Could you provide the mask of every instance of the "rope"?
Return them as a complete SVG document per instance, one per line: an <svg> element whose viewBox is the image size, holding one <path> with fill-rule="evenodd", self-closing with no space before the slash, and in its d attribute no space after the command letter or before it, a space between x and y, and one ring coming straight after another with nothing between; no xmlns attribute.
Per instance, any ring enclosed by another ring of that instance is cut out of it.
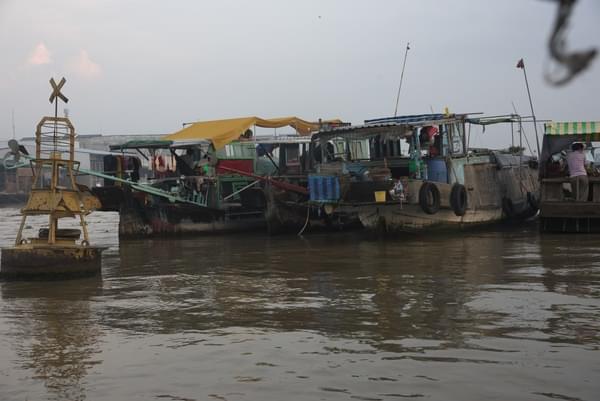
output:
<svg viewBox="0 0 600 401"><path fill-rule="evenodd" d="M300 236L302 236L303 233L307 227L309 222L310 205L309 207L307 204L307 214L305 223L301 230L299 231L297 235Z"/></svg>

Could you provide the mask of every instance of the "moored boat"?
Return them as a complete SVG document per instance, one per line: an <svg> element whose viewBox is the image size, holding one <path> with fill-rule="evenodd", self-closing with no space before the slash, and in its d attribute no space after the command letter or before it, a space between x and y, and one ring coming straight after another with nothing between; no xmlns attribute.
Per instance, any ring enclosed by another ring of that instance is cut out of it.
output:
<svg viewBox="0 0 600 401"><path fill-rule="evenodd" d="M429 114L369 120L362 126L336 127L321 131L312 138L321 150L321 162L313 179L310 202L325 205L329 215L357 215L364 228L388 232L420 231L438 228L461 228L474 225L487 224L506 219L519 220L534 216L537 211L537 195L538 191L537 164L533 157L524 155L522 147L514 146L507 150L474 149L469 147L468 125L521 124L520 116L479 117L473 118L466 114Z"/></svg>
<svg viewBox="0 0 600 401"><path fill-rule="evenodd" d="M135 161L117 157L114 162L104 164L117 166L106 174L117 175L121 181L108 178L105 187L93 189L107 210L118 210L120 214L119 232L121 237L132 237L158 235L194 234L262 229L266 228L264 186L281 186L287 189L302 188L289 183L280 182L271 176L281 175L279 162L273 159L272 149L281 143L290 142L299 144L319 127L319 123L311 123L294 117L267 120L251 117L246 118L200 122L194 123L160 141L145 143L130 142L111 149L115 151L138 151L150 166L150 176L146 183L132 181L138 177ZM292 139L282 136L269 140L255 136L250 128L257 127L274 128L292 126L296 132ZM294 162L291 153L280 152L288 157L286 167L291 168Z"/></svg>
<svg viewBox="0 0 600 401"><path fill-rule="evenodd" d="M545 124L545 128L540 163L541 196L540 203L540 231L545 232L600 232L600 165L600 148L596 145L600 139L600 122L589 121L587 122L550 122ZM567 157L574 143L580 143L586 160L586 188L579 188L584 195L578 199L574 182L568 169Z"/></svg>

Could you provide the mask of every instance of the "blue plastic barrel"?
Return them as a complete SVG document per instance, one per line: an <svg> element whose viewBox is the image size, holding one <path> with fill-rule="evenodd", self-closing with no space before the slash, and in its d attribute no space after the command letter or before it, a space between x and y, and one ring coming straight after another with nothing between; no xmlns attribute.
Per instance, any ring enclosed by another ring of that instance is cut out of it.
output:
<svg viewBox="0 0 600 401"><path fill-rule="evenodd" d="M430 181L437 182L448 183L448 172L445 160L441 158L437 158L433 159L427 159L427 166L428 180Z"/></svg>
<svg viewBox="0 0 600 401"><path fill-rule="evenodd" d="M308 187L310 196L310 200L313 201L317 200L319 197L318 190L320 189L318 185L318 176L315 176L309 175L308 180Z"/></svg>
<svg viewBox="0 0 600 401"><path fill-rule="evenodd" d="M309 183L309 192L311 201L322 202L335 202L339 200L340 196L340 187L339 178L335 176L327 176L309 175L308 179Z"/></svg>

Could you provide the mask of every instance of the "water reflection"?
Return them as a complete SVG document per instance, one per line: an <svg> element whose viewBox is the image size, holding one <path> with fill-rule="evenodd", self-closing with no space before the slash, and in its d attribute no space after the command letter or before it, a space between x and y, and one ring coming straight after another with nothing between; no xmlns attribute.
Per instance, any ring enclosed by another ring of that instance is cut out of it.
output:
<svg viewBox="0 0 600 401"><path fill-rule="evenodd" d="M600 345L600 256L593 236L539 236L535 227L431 236L407 236L391 239L366 238L360 233L290 237L243 235L171 240L126 241L103 254L103 278L52 283L1 283L0 352L12 356L0 362L0 380L9 382L2 399L90 399L99 400L140 398L147 399L390 399L422 397L433 399L485 399L491 390L500 399L594 399L598 369L595 351ZM43 382L44 390L23 390L23 382L30 389Z"/></svg>
<svg viewBox="0 0 600 401"><path fill-rule="evenodd" d="M200 240L132 242L120 248L121 276L105 293L108 298L104 318L117 326L124 322L130 327L134 323L137 329L167 333L232 326L293 330L309 330L331 335L385 339L403 337L434 338L461 344L462 333L476 331L484 316L466 306L481 285L498 281L504 275L503 240L497 233L473 237L435 238L395 242L357 241L356 237L333 238L322 237L299 240L292 238L217 238ZM113 293L118 296L110 302Z"/></svg>
<svg viewBox="0 0 600 401"><path fill-rule="evenodd" d="M9 333L13 347L18 359L18 367L32 372L33 379L43 381L50 399L65 400L85 400L86 377L94 366L100 363L100 347L101 331L95 319L91 304L91 298L101 294L101 278L49 283L0 283L1 296L3 303L3 315L11 317L4 322L10 324Z"/></svg>

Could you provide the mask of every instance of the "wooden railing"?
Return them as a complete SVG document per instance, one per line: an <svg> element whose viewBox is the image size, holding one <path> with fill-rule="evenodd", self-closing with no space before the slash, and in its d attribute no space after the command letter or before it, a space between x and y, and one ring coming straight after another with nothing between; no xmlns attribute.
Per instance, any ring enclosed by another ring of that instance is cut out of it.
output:
<svg viewBox="0 0 600 401"><path fill-rule="evenodd" d="M571 192L570 185L570 177L559 177L557 178L548 178L542 179L541 186L541 202L549 202L574 201L573 196L569 196L565 193ZM589 192L592 197L592 202L600 202L600 177L591 176L588 177L589 183Z"/></svg>

